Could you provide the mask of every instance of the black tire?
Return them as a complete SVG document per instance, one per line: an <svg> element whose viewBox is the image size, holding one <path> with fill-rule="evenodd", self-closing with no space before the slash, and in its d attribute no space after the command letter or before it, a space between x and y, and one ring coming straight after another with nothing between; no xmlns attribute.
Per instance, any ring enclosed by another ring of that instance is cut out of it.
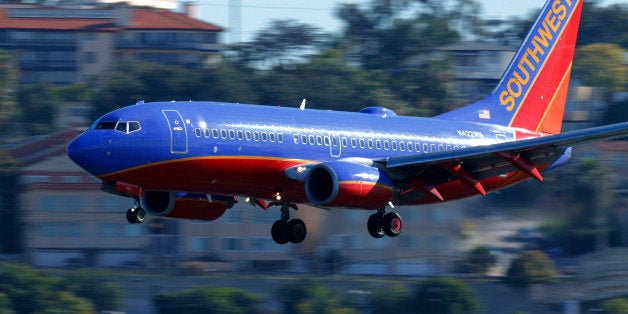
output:
<svg viewBox="0 0 628 314"><path fill-rule="evenodd" d="M305 224L302 220L298 219L293 219L288 222L285 226L284 233L287 237L290 242L297 244L303 242L307 234L307 230Z"/></svg>
<svg viewBox="0 0 628 314"><path fill-rule="evenodd" d="M138 223L137 218L135 214L135 208L129 208L126 213L126 217L127 221L131 224L135 224Z"/></svg>
<svg viewBox="0 0 628 314"><path fill-rule="evenodd" d="M273 224L271 228L271 234L274 241L278 244L285 244L289 242L288 237L285 236L284 231L285 224L283 220L278 220L273 223Z"/></svg>
<svg viewBox="0 0 628 314"><path fill-rule="evenodd" d="M401 216L395 212L388 212L384 217L383 224L384 228L384 232L390 237L396 237L401 233L403 224Z"/></svg>
<svg viewBox="0 0 628 314"><path fill-rule="evenodd" d="M142 208L138 208L135 213L135 218L137 223L142 223L145 221L146 215L146 211Z"/></svg>
<svg viewBox="0 0 628 314"><path fill-rule="evenodd" d="M383 217L378 214L374 214L369 217L369 218L367 222L367 228L370 235L374 238L380 238L384 237L385 233L383 226Z"/></svg>

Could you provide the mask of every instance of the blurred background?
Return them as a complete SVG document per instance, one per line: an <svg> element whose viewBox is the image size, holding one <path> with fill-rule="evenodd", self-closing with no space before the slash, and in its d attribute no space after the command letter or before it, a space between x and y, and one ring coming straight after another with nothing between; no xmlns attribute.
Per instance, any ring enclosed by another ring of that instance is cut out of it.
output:
<svg viewBox="0 0 628 314"><path fill-rule="evenodd" d="M307 222L309 235L303 244L280 246L272 241L269 230L279 211L264 212L241 201L214 222L203 222L149 218L145 224L128 225L124 215L132 201L100 192L100 183L66 158L65 146L101 114L139 101L207 100L297 107L305 97L308 108L353 111L370 106L385 106L405 115L432 116L480 99L493 89L545 1L528 1L525 5L485 0L384 0L300 2L291 1L211 0L184 3L174 0L146 1L0 1L0 274L0 313L70 312L183 313L313 313L628 313L628 141L620 140L577 147L569 164L546 175L546 183L528 182L488 196L434 206L399 208L406 226L400 238L371 239L366 230L367 211L329 211L301 206L296 215ZM563 132L628 120L628 3L624 1L585 1Z"/></svg>

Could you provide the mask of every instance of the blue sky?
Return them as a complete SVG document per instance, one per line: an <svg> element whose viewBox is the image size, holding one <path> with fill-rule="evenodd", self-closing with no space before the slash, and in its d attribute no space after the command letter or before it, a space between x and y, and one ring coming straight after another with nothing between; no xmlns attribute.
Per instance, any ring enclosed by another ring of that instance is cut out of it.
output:
<svg viewBox="0 0 628 314"><path fill-rule="evenodd" d="M256 31L266 26L271 20L293 18L305 23L316 25L329 32L338 31L342 26L339 20L334 17L334 8L340 3L369 3L369 0L328 0L306 1L284 0L200 0L195 2L199 7L200 19L228 28L230 27L228 5L232 1L240 1L242 5L241 14L241 27L242 31L239 36L226 34L222 39L226 42L230 42L239 37L245 41L251 38ZM483 12L485 17L495 18L526 15L531 10L540 10L546 0L511 1L507 0L478 0L483 6ZM628 3L628 0L603 0L602 5L616 3Z"/></svg>

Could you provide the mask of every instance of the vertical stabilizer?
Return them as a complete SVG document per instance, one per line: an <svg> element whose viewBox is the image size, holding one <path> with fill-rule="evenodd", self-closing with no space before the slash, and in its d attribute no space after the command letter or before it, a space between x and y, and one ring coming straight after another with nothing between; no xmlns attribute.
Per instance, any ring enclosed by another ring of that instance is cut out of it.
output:
<svg viewBox="0 0 628 314"><path fill-rule="evenodd" d="M573 59L583 0L548 0L540 15L496 87L490 95L478 102L438 116L438 118L453 120L496 124L552 134L560 133Z"/></svg>

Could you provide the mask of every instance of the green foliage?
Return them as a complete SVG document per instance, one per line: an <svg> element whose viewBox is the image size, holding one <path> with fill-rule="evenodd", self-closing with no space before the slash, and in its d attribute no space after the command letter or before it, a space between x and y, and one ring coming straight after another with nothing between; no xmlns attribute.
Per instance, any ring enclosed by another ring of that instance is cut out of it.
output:
<svg viewBox="0 0 628 314"><path fill-rule="evenodd" d="M15 109L16 90L18 74L17 68L13 59L6 51L0 51L0 129L2 129L13 114Z"/></svg>
<svg viewBox="0 0 628 314"><path fill-rule="evenodd" d="M624 57L625 51L620 46L613 44L593 44L581 47L576 50L574 62L574 77L589 86L604 87L610 92L616 92L622 90L628 82L628 71L624 64Z"/></svg>
<svg viewBox="0 0 628 314"><path fill-rule="evenodd" d="M414 295L411 306L415 313L432 313L436 314L440 313L447 314L478 313L481 309L481 304L474 292L468 285L458 280L449 278L433 278L418 283L415 288Z"/></svg>
<svg viewBox="0 0 628 314"><path fill-rule="evenodd" d="M604 313L615 314L623 314L628 313L628 298L616 298L612 299L606 300L601 303L601 307Z"/></svg>
<svg viewBox="0 0 628 314"><path fill-rule="evenodd" d="M550 246L559 248L564 255L575 255L588 253L596 250L598 244L614 246L621 245L619 219L615 219L616 213L613 209L616 199L615 193L609 182L608 174L601 166L599 161L591 159L582 159L576 166L568 169L569 173L559 180L566 183L561 186L560 194L561 202L564 206L564 214L565 218L558 221L545 224L540 230L547 236Z"/></svg>
<svg viewBox="0 0 628 314"><path fill-rule="evenodd" d="M398 314L407 313L412 313L414 312L410 305L410 301L412 300L412 295L410 291L406 286L400 285L389 285L385 286L378 286L371 289L373 292L367 301L368 308L372 314L383 314L394 313Z"/></svg>
<svg viewBox="0 0 628 314"><path fill-rule="evenodd" d="M588 45L598 43L605 43L616 44L628 49L628 33L626 30L626 25L628 21L628 6L625 4L616 4L603 7L598 5L601 1L598 2L594 1L589 2L584 1L580 29L578 36L578 45Z"/></svg>
<svg viewBox="0 0 628 314"><path fill-rule="evenodd" d="M520 256L513 260L508 270L506 278L506 282L512 285L522 287L534 284L547 284L552 283L556 280L557 274L553 262L548 258L546 254L540 251L525 251Z"/></svg>
<svg viewBox="0 0 628 314"><path fill-rule="evenodd" d="M484 275L488 272L489 269L495 265L496 261L496 257L491 253L489 249L483 246L479 246L471 250L467 253L467 256L461 265L462 271L468 273L472 273Z"/></svg>
<svg viewBox="0 0 628 314"><path fill-rule="evenodd" d="M73 293L77 296L91 301L95 306L98 311L107 311L117 310L121 306L123 295L123 290L120 284L112 281L112 276L108 272L97 270L87 269L83 270L74 271L66 275L62 282L62 286L68 291Z"/></svg>
<svg viewBox="0 0 628 314"><path fill-rule="evenodd" d="M96 313L93 305L87 300L79 297L68 291L62 289L62 279L52 277L43 272L34 269L28 266L15 264L0 264L0 295L5 295L7 298L0 298L0 306L12 307L12 310L19 313L41 313L46 312L69 313Z"/></svg>
<svg viewBox="0 0 628 314"><path fill-rule="evenodd" d="M212 313L229 314L250 313L255 312L257 304L261 301L260 297L240 289L208 286L195 288L180 292L170 292L157 294L153 299L158 309L159 313L165 314L170 313L184 314L189 313Z"/></svg>
<svg viewBox="0 0 628 314"><path fill-rule="evenodd" d="M283 305L283 313L310 313L327 314L329 313L340 314L358 313L351 301L346 297L327 289L323 284L316 280L311 278L304 278L290 283L283 286L277 291L278 299Z"/></svg>

